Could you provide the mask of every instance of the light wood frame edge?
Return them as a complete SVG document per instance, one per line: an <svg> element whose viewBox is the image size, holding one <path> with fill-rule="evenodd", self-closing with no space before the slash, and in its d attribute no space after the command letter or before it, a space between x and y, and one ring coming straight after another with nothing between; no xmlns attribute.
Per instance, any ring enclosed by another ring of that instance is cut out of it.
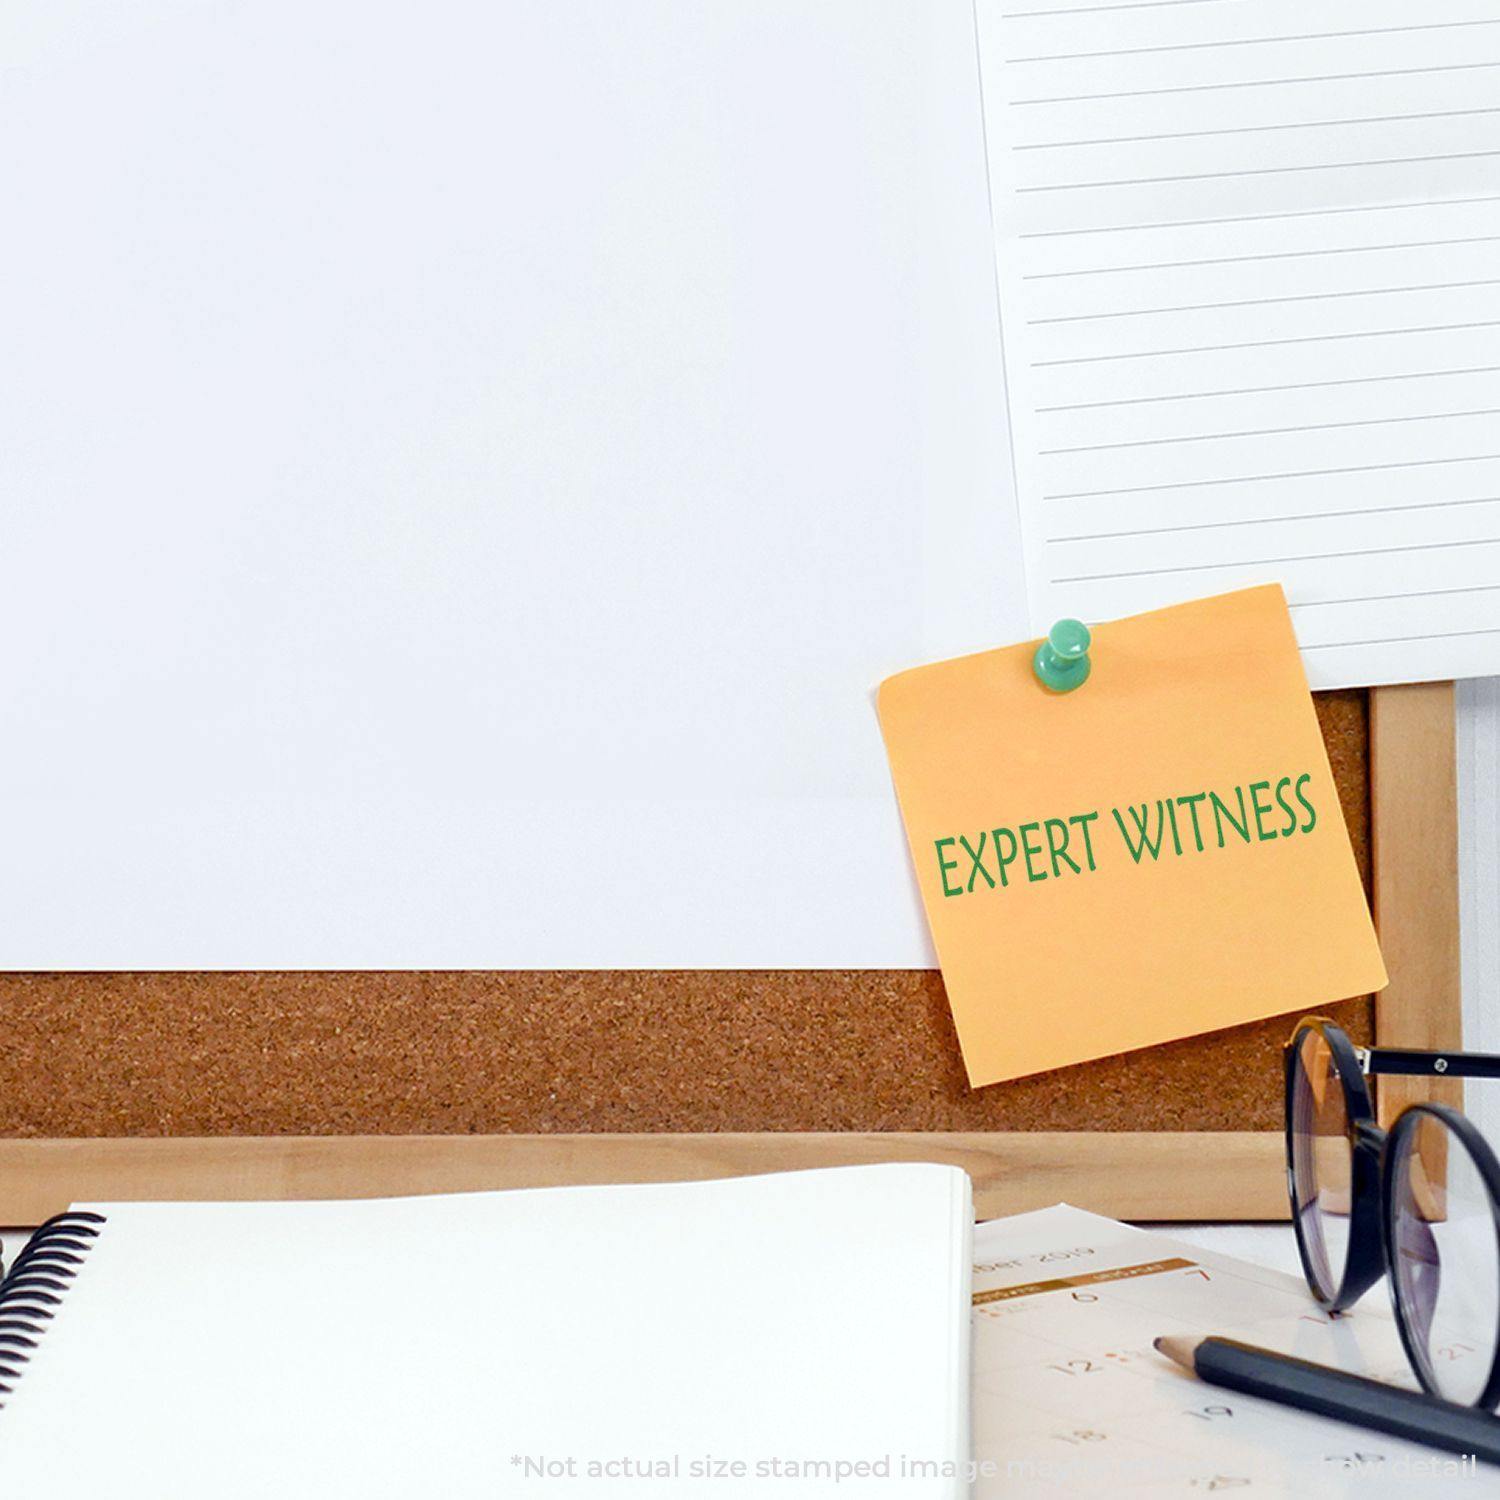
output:
<svg viewBox="0 0 1500 1500"><path fill-rule="evenodd" d="M1380 1045L1442 1051L1462 1048L1455 694L1451 681L1378 688L1370 693L1370 785L1374 913L1390 983L1376 999L1376 1041ZM1387 1125L1404 1106L1430 1097L1461 1104L1461 1083L1387 1077L1379 1081L1377 1103L1381 1121Z"/></svg>
<svg viewBox="0 0 1500 1500"><path fill-rule="evenodd" d="M1270 1219L1286 1216L1281 1132L1147 1132L749 1133L462 1136L236 1137L0 1140L0 1171L6 1222L30 1225L59 1210L63 1185L70 1201L126 1201L152 1198L257 1199L365 1197L586 1183L702 1179L790 1169L896 1161L941 1161L964 1167L973 1179L977 1214L986 1218L1067 1201L1123 1219Z"/></svg>
<svg viewBox="0 0 1500 1500"><path fill-rule="evenodd" d="M974 1181L977 1214L990 1217L1066 1201L1125 1220L1269 1220L1287 1216L1281 1132L832 1133L0 1139L0 1223L32 1224L73 1202L158 1198L239 1199L377 1196L571 1183L703 1178L773 1170L896 1160L940 1160L966 1167ZM1457 830L1452 683L1379 688L1371 692L1370 759L1375 907L1391 985L1376 1001L1377 1038L1383 1044L1452 1049L1462 1043L1458 956ZM1385 1084L1382 1113L1429 1091L1421 1079Z"/></svg>

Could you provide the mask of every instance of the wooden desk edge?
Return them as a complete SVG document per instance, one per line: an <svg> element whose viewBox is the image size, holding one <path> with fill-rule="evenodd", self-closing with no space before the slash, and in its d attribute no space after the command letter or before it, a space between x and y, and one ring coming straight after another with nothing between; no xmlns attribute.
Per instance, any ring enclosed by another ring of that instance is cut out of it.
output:
<svg viewBox="0 0 1500 1500"><path fill-rule="evenodd" d="M1274 1220L1287 1218L1281 1132L1152 1132L611 1134L0 1139L0 1225L32 1225L74 1202L159 1199L240 1200L370 1197L567 1184L699 1179L813 1167L895 1161L941 1161L965 1167L974 1181L977 1216L988 1218L1063 1202L1125 1220Z"/></svg>

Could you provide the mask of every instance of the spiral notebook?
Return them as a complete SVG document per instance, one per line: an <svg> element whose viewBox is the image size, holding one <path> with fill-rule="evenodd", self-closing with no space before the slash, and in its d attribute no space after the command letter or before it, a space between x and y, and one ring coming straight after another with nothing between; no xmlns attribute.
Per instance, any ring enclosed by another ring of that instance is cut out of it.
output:
<svg viewBox="0 0 1500 1500"><path fill-rule="evenodd" d="M968 1344L972 1203L966 1174L938 1165L874 1165L703 1183L549 1189L352 1202L79 1205L36 1233L0 1285L0 1491L18 1495L215 1496L481 1497L847 1495L859 1491L857 1463L894 1465L879 1493L932 1500L960 1495L968 1452Z"/></svg>

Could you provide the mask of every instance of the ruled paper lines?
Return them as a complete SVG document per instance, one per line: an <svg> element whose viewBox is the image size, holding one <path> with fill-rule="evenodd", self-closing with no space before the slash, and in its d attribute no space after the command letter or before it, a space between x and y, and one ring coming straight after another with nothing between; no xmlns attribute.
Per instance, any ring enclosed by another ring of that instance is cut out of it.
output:
<svg viewBox="0 0 1500 1500"><path fill-rule="evenodd" d="M1280 122L1254 125L1063 141L1018 143L1011 146L1012 151L1077 148L1263 133L1478 116L1500 113L1500 107L1477 107L1467 109L1434 111L1301 122Z"/></svg>
<svg viewBox="0 0 1500 1500"><path fill-rule="evenodd" d="M1460 377L1500 372L1500 365L1433 371L1410 371L1376 376L1350 377L1329 380L1199 391L1176 392L1144 397L1131 397L1034 407L1038 415L1078 410L1090 410L1114 407L1222 398L1300 390L1322 389L1444 377Z"/></svg>
<svg viewBox="0 0 1500 1500"><path fill-rule="evenodd" d="M1408 599L1491 592L1500 591L1500 584L1477 584L1451 587L1366 595L1334 597L1323 599L1300 600L1291 606L1293 611L1339 605L1382 602L1391 602Z"/></svg>
<svg viewBox="0 0 1500 1500"><path fill-rule="evenodd" d="M1084 102L1123 98L1137 98L1238 89L1364 80L1373 78L1418 76L1473 71L1500 67L1500 60L1493 61L1438 65L1404 69L1372 70L1342 74L1315 75L1286 78L1229 81L1138 90L1129 90L1006 101L1015 107Z"/></svg>
<svg viewBox="0 0 1500 1500"><path fill-rule="evenodd" d="M1047 538L1044 545L1051 546L1244 527L1282 524L1360 516L1364 517L1500 503L1500 495L1480 497L1323 511L1303 511L1287 516L1261 516L1209 522L1199 522L1157 527L1137 527L1111 532L1078 534Z"/></svg>
<svg viewBox="0 0 1500 1500"><path fill-rule="evenodd" d="M1115 233L1236 224L1373 212L1416 210L1431 212L1433 205L1426 201L1381 203L1221 217L1128 224L1099 225L1067 229L1028 231L1017 233L1015 239L1052 238L1084 234ZM1446 199L1442 203L1448 207L1500 202L1500 194Z"/></svg>
<svg viewBox="0 0 1500 1500"><path fill-rule="evenodd" d="M1315 553L1252 559L1241 558L1209 563L1180 564L1157 568L1134 570L1112 570L1100 573L1055 577L1052 581L1058 585L1159 576L1167 574L1204 572L1364 557L1460 549L1471 547L1500 545L1500 538L1478 538L1433 543Z"/></svg>
<svg viewBox="0 0 1500 1500"><path fill-rule="evenodd" d="M1349 0L1313 7L1259 0L1234 12L1196 9L1228 0L979 0L988 156L1016 480L1033 628L1065 614L1135 612L1278 576L1313 609L1302 628L1331 639L1306 658L1314 688L1500 669L1500 12L1465 0Z"/></svg>
<svg viewBox="0 0 1500 1500"><path fill-rule="evenodd" d="M1265 253L1253 255L1205 258L1130 265L1123 265L1023 274L1022 281L1070 279L1087 276L1277 261L1448 247L1500 241L1500 234L1484 235L1382 245L1363 245Z"/></svg>
<svg viewBox="0 0 1500 1500"><path fill-rule="evenodd" d="M1432 633L1373 638L1361 640L1309 644L1300 642L1300 649L1304 652L1319 650L1338 649L1419 642L1488 635L1500 633L1500 627L1483 627L1475 629L1449 630Z"/></svg>
<svg viewBox="0 0 1500 1500"><path fill-rule="evenodd" d="M1009 20L1098 13L1129 10L1166 8L1181 5L1221 3L1247 3L1247 0L1122 0L1124 2L1104 5L1003 13L1000 19Z"/></svg>
<svg viewBox="0 0 1500 1500"><path fill-rule="evenodd" d="M1429 334L1500 326L1500 319L1473 322L1405 328L1379 329L1201 346L1189 346L1175 349L1128 351L1105 355L1078 356L1031 362L1031 368L1055 367L1066 365L1109 362L1118 360L1297 345L1392 336Z"/></svg>
<svg viewBox="0 0 1500 1500"><path fill-rule="evenodd" d="M1359 297L1422 293L1500 285L1500 277L1473 280L1378 288L1365 288L1342 291L1313 293L1136 309L1121 309L1027 320L1029 325L1034 326L1250 307L1349 299Z"/></svg>
<svg viewBox="0 0 1500 1500"><path fill-rule="evenodd" d="M1043 500L1054 501L1097 498L1248 483L1434 467L1465 463L1485 462L1500 459L1500 452L1483 454L1433 458L1368 465L1344 466L1307 470L1272 472L1262 474L1214 477L1149 485L1042 495Z"/></svg>
<svg viewBox="0 0 1500 1500"><path fill-rule="evenodd" d="M1174 445L1191 442L1214 441L1297 434L1319 431L1405 424L1409 423L1500 415L1500 408L1490 408L1376 418L1198 434L1190 434L1039 450L1044 457L1075 453Z"/></svg>
<svg viewBox="0 0 1500 1500"><path fill-rule="evenodd" d="M1500 17L1460 21L1430 23L1307 34L1294 34L1249 38L1234 38L1097 51L1018 57L1007 59L1012 64L1056 63L1105 58L1199 51L1222 48L1269 45L1336 40L1475 28L1500 24Z"/></svg>
<svg viewBox="0 0 1500 1500"><path fill-rule="evenodd" d="M1363 169L1487 158L1500 156L1500 148L1487 150L1341 162L1306 163L1272 167L1237 169L1222 171L1071 183L1036 184L1016 188L1017 194L1090 190L1236 178L1245 178L1322 171Z"/></svg>

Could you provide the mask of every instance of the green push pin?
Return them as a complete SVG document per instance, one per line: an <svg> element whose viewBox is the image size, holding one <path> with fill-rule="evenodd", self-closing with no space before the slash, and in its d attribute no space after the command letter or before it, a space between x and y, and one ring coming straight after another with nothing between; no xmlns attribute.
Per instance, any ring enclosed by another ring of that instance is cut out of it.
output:
<svg viewBox="0 0 1500 1500"><path fill-rule="evenodd" d="M1091 638L1089 629L1077 619L1063 619L1054 624L1045 639L1040 642L1034 657L1034 673L1043 686L1057 693L1068 692L1082 685L1089 677L1091 666L1088 654Z"/></svg>

